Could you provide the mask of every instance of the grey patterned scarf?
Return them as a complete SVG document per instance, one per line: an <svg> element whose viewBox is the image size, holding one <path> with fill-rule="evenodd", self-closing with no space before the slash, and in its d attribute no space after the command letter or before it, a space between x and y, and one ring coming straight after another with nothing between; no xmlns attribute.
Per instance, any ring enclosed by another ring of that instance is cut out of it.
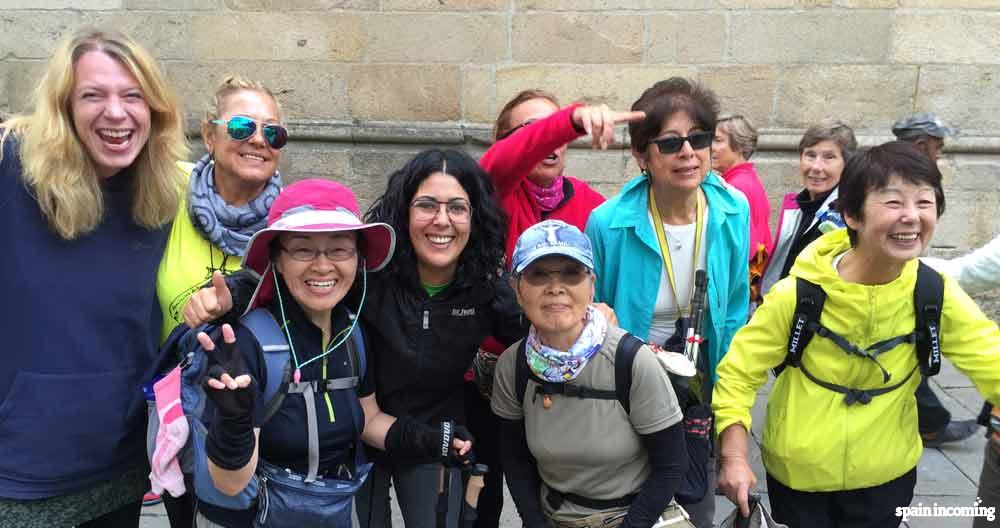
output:
<svg viewBox="0 0 1000 528"><path fill-rule="evenodd" d="M236 256L242 256L252 235L266 226L268 212L281 188L280 174L276 171L259 195L245 205L237 207L229 205L218 193L214 185L214 166L209 155L205 155L196 164L191 174L188 198L188 212L193 224L206 240L226 254Z"/></svg>

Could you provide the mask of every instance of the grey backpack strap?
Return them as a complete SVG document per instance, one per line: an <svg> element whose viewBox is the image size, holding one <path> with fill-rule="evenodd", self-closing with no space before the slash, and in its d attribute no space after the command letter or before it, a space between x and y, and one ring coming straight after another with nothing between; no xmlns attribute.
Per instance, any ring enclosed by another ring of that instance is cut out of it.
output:
<svg viewBox="0 0 1000 528"><path fill-rule="evenodd" d="M308 445L308 471L305 480L306 483L311 483L315 481L318 473L319 459L319 451L318 424L315 403L315 386L316 382L309 382L289 383L287 391L290 394L302 393L307 413Z"/></svg>

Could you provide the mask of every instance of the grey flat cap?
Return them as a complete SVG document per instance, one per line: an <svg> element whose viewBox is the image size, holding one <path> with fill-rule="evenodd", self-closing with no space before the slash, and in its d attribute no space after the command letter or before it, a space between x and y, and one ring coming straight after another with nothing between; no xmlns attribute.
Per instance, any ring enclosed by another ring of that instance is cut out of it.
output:
<svg viewBox="0 0 1000 528"><path fill-rule="evenodd" d="M953 136L957 135L957 130L947 127L932 113L920 113L900 119L892 127L892 132L898 139L903 140L912 139L921 136L930 136L942 139L948 136Z"/></svg>

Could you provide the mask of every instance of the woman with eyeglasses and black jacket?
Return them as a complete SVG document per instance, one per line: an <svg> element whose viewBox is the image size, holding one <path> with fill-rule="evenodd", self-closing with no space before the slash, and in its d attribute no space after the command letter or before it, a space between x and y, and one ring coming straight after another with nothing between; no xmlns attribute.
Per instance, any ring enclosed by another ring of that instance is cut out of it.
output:
<svg viewBox="0 0 1000 528"><path fill-rule="evenodd" d="M695 270L706 269L708 282L701 352L698 367L702 380L700 401L707 405L716 368L736 331L746 322L749 305L748 252L749 207L743 194L725 184L711 168L710 152L719 106L714 92L680 77L654 83L632 106L632 111L645 111L646 119L629 124L632 153L642 173L624 185L620 193L593 211L585 231L592 241L596 276L596 300L611 305L622 328L654 345L682 352L695 285ZM701 502L681 503L697 526L711 526L714 509L714 496L710 487ZM707 461L708 482L712 484L713 461Z"/></svg>

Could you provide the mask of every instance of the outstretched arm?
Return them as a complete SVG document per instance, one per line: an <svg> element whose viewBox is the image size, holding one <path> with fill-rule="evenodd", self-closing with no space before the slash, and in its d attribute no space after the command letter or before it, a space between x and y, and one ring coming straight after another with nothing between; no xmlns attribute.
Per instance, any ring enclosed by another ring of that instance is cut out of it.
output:
<svg viewBox="0 0 1000 528"><path fill-rule="evenodd" d="M963 290L971 294L979 293L996 288L1000 288L1000 235L985 245L968 254L949 260L934 258L925 258L921 259L938 271L946 274L956 279Z"/></svg>
<svg viewBox="0 0 1000 528"><path fill-rule="evenodd" d="M614 140L615 127L620 124L644 119L645 112L615 112L604 105L592 106L574 104L527 126L508 137L495 142L480 159L480 166L490 174L499 195L503 196L510 193L529 175L534 167L554 151L582 135L591 135L593 148L606 149Z"/></svg>

